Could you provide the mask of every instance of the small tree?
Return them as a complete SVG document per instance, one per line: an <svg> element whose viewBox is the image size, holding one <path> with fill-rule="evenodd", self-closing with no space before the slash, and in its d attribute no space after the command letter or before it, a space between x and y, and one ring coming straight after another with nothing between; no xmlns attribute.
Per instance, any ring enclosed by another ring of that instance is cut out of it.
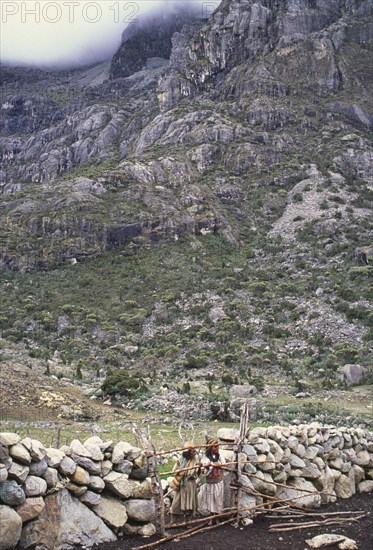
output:
<svg viewBox="0 0 373 550"><path fill-rule="evenodd" d="M76 377L78 380L82 380L83 376L81 368L82 366L81 361L79 361L76 368Z"/></svg>

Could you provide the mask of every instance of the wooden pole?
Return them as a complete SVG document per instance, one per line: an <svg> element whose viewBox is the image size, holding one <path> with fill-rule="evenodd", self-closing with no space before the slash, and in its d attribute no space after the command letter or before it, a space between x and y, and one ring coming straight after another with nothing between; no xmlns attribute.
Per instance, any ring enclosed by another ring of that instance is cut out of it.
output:
<svg viewBox="0 0 373 550"><path fill-rule="evenodd" d="M150 435L149 437L141 430L136 425L133 430L135 434L141 442L145 452L148 463L151 480L152 492L155 503L156 511L156 523L157 531L163 538L165 535L165 519L164 506L163 491L159 474L157 460L151 440Z"/></svg>
<svg viewBox="0 0 373 550"><path fill-rule="evenodd" d="M237 508L237 522L239 521L240 511L239 507L241 496L241 472L242 470L241 457L243 442L245 439L247 432L248 423L249 409L248 403L245 403L241 410L240 422L240 426L239 433L235 441L234 448L236 467L233 473L232 478L232 482L236 481L237 486L238 490L234 492L232 496L231 501Z"/></svg>

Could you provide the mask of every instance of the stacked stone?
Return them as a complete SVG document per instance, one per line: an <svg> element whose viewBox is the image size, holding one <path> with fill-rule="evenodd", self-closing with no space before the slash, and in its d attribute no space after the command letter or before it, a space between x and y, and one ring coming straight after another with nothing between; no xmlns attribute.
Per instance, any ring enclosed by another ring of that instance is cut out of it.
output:
<svg viewBox="0 0 373 550"><path fill-rule="evenodd" d="M147 475L147 465L143 450L122 441L113 446L112 441L103 442L99 437L91 437L83 443L76 439L58 449L44 447L39 441L27 437L22 439L16 433L0 433L0 529L1 533L0 550L8 550L19 544L21 548L33 548L38 545L56 550L66 544L92 546L98 543L113 541L124 534L152 535L155 531L153 521L155 517L154 503L151 499L151 483Z"/></svg>
<svg viewBox="0 0 373 550"><path fill-rule="evenodd" d="M357 428L323 426L317 423L306 425L283 427L277 426L266 428L257 427L249 432L242 450L241 460L244 474L248 474L245 484L259 493L256 497L256 504L260 504L265 497L275 497L279 499L289 499L296 498L297 505L309 508L318 507L322 504L333 502L338 498L348 498L357 492L373 492L373 433ZM239 433L235 430L222 429L217 432L221 442L232 442ZM224 445L221 452L227 459L232 460L232 452L224 449Z"/></svg>

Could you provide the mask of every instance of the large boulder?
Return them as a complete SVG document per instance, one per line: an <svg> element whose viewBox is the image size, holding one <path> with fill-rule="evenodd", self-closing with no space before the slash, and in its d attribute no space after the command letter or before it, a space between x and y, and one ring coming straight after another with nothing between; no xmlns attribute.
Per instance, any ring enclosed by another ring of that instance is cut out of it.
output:
<svg viewBox="0 0 373 550"><path fill-rule="evenodd" d="M280 499L296 499L297 506L300 506L306 508L315 508L320 507L321 501L321 497L312 483L300 477L292 479L288 482L289 486L285 488L279 488L276 497Z"/></svg>
<svg viewBox="0 0 373 550"><path fill-rule="evenodd" d="M0 444L6 447L9 446L16 445L20 440L21 439L19 435L11 432L4 432L0 433Z"/></svg>
<svg viewBox="0 0 373 550"><path fill-rule="evenodd" d="M99 517L69 494L68 490L64 489L45 498L45 507L37 519L29 523L23 528L20 543L20 548L27 549L38 547L48 550L68 550L78 545L89 547L98 544L115 541L117 537L104 523Z"/></svg>
<svg viewBox="0 0 373 550"><path fill-rule="evenodd" d="M15 510L9 507L4 505L0 505L0 531L1 535L0 540L0 550L10 550L14 548L17 544L21 536L22 524L22 520Z"/></svg>
<svg viewBox="0 0 373 550"><path fill-rule="evenodd" d="M45 507L44 499L40 496L36 497L27 498L25 502L21 506L16 509L17 513L22 519L23 523L31 520L36 518L42 511Z"/></svg>
<svg viewBox="0 0 373 550"><path fill-rule="evenodd" d="M27 497L36 497L45 495L47 488L47 483L44 479L34 476L29 476L26 480L24 487L25 493Z"/></svg>
<svg viewBox="0 0 373 550"><path fill-rule="evenodd" d="M337 377L348 386L358 385L362 383L365 379L367 375L367 370L363 366L355 364L347 364L337 369Z"/></svg>
<svg viewBox="0 0 373 550"><path fill-rule="evenodd" d="M231 398L250 398L257 394L258 390L255 386L246 384L244 385L232 385L229 391Z"/></svg>
<svg viewBox="0 0 373 550"><path fill-rule="evenodd" d="M16 506L20 505L24 503L26 499L25 493L22 487L18 485L16 481L8 479L0 485L0 500L5 504L12 506Z"/></svg>
<svg viewBox="0 0 373 550"><path fill-rule="evenodd" d="M256 497L244 490L240 494L239 503L238 503L241 510L239 514L242 517L250 517L256 513L250 509L254 509L256 505ZM254 487L251 481L247 476L241 475L239 479L240 484L249 491L254 491Z"/></svg>
<svg viewBox="0 0 373 550"><path fill-rule="evenodd" d="M97 506L93 507L94 512L108 525L112 528L122 528L127 521L128 516L127 514L126 507L121 503L119 499L109 496L101 496L100 501Z"/></svg>
<svg viewBox="0 0 373 550"><path fill-rule="evenodd" d="M131 497L134 489L140 483L133 480L128 480L128 475L115 472L110 472L104 479L106 487L115 495L125 499Z"/></svg>
<svg viewBox="0 0 373 550"><path fill-rule="evenodd" d="M155 518L155 505L153 500L131 499L124 502L127 512L129 518L133 520L146 523L147 522L152 522Z"/></svg>
<svg viewBox="0 0 373 550"><path fill-rule="evenodd" d="M22 464L29 465L31 462L31 456L29 452L26 448L22 443L17 443L17 444L10 447L9 449L9 453L12 458L18 462Z"/></svg>

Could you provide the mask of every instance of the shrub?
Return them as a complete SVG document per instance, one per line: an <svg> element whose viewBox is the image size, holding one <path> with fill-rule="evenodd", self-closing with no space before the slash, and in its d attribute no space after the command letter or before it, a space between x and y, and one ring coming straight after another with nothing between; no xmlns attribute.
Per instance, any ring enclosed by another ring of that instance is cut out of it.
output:
<svg viewBox="0 0 373 550"><path fill-rule="evenodd" d="M147 389L142 377L138 374L131 376L123 369L120 369L114 373L111 370L110 373L105 380L101 387L101 388L105 394L111 395L120 394L118 395L128 396L135 393L137 390L141 390L141 393L146 393Z"/></svg>
<svg viewBox="0 0 373 550"><path fill-rule="evenodd" d="M203 368L207 366L208 362L207 358L205 355L201 354L199 355L190 353L186 355L186 362L185 366L188 368Z"/></svg>
<svg viewBox="0 0 373 550"><path fill-rule="evenodd" d="M222 376L222 383L228 385L232 385L234 382L234 380L231 374L225 372Z"/></svg>

